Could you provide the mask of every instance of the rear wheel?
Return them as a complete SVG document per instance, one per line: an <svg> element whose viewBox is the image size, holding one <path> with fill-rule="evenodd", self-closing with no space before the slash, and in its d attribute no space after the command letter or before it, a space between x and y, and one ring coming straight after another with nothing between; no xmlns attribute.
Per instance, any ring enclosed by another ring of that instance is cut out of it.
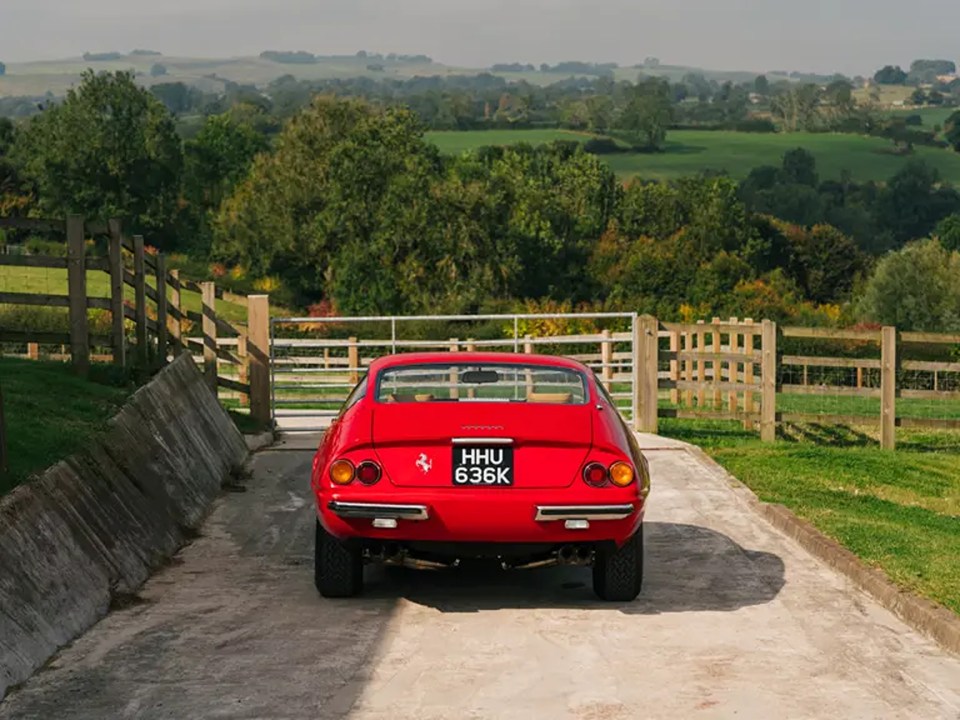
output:
<svg viewBox="0 0 960 720"><path fill-rule="evenodd" d="M643 574L643 530L642 526L622 547L610 550L604 549L597 552L593 569L593 583L594 591L603 601L626 602L636 599L641 590Z"/></svg>
<svg viewBox="0 0 960 720"><path fill-rule="evenodd" d="M362 591L363 581L363 563L360 549L348 547L329 534L317 519L315 538L315 585L322 596L330 598L339 598L356 596Z"/></svg>

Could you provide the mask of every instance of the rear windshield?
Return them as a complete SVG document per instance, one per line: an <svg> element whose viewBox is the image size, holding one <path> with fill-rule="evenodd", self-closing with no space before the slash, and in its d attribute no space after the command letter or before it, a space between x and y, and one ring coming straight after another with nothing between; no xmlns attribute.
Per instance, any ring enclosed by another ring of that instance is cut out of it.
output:
<svg viewBox="0 0 960 720"><path fill-rule="evenodd" d="M450 363L390 368L380 373L377 396L377 401L385 403L440 402L514 402L552 404L585 404L588 399L585 379L582 373L568 368L517 364L468 364Z"/></svg>

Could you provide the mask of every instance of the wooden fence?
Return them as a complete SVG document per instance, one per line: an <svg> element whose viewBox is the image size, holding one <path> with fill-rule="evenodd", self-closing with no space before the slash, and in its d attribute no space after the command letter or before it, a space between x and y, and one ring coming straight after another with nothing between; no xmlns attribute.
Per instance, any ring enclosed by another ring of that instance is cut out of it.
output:
<svg viewBox="0 0 960 720"><path fill-rule="evenodd" d="M795 422L877 428L881 447L895 448L897 428L960 430L960 363L947 356L960 345L960 334L898 332L894 326L871 329L842 329L778 326L774 322L732 319L690 324L657 323L652 317L647 322L656 324L659 345L655 394L652 378L640 386L658 405L657 417L738 420L747 428L758 428L763 441L774 441L778 427ZM657 419L649 413L640 417L639 429L657 432ZM650 374L650 363L642 364L641 374ZM784 353L790 346L802 348L802 352Z"/></svg>
<svg viewBox="0 0 960 720"><path fill-rule="evenodd" d="M86 222L81 216L69 216L65 221L0 217L0 227L59 234L65 238L67 257L27 254L0 254L0 266L59 269L66 270L67 294L11 291L0 285L0 304L68 308L69 333L0 327L0 342L26 346L28 357L38 358L40 345L58 345L70 351L58 354L63 359L69 358L79 374L87 375L91 360L108 361L124 367L133 362L142 367L161 366L173 356L200 348L205 376L213 393L224 387L249 399L251 415L263 423L270 421L269 355L269 308L267 295L236 298L247 303L247 326L236 325L217 315L215 302L225 294L211 282L198 283L180 278L178 270L169 270L163 254L146 252L143 236L126 236L118 219L103 223ZM90 297L86 282L90 271L101 271L109 276L110 297ZM110 334L96 335L91 332L89 314L90 309L108 310L111 318ZM106 238L107 257L93 257L87 253L87 238ZM201 299L199 312L185 308L183 300L184 291L198 292ZM184 332L193 323L202 329L202 337L194 342ZM221 365L233 365L237 369L229 378L220 373ZM235 353L228 349L221 338L234 338ZM128 325L132 324L132 337L128 337Z"/></svg>
<svg viewBox="0 0 960 720"><path fill-rule="evenodd" d="M606 331L589 334L475 340L471 339L421 340L374 337L308 338L274 337L275 406L282 412L286 408L312 409L333 414L373 359L386 353L425 349L458 351L483 349L565 354L592 367L638 430L656 432L662 417L700 421L736 421L768 442L795 425L811 433L816 426L845 426L875 437L884 448L895 448L897 428L959 430L960 426L960 361L951 360L943 350L960 345L960 335L897 332L895 328L859 329L780 327L774 322L734 318L693 323L662 323L646 315L636 322L636 334Z"/></svg>

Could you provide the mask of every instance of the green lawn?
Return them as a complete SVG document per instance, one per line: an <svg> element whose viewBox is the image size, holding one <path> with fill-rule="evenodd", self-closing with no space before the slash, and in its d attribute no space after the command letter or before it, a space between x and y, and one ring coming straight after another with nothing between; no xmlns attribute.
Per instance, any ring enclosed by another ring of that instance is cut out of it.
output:
<svg viewBox="0 0 960 720"><path fill-rule="evenodd" d="M58 460L84 448L104 429L106 421L121 408L133 386L123 374L110 366L94 365L91 370L91 380L82 380L75 376L68 364L31 361L0 357L0 386L3 392L10 462L9 472L0 476L0 494L6 492L35 472L41 471Z"/></svg>
<svg viewBox="0 0 960 720"><path fill-rule="evenodd" d="M786 133L770 134L711 131L677 130L668 133L665 152L654 154L627 153L602 156L621 177L637 176L666 179L696 174L705 170L721 170L741 179L759 165L779 165L785 152L798 147L807 148L816 158L821 179L838 179L843 171L849 171L855 181L887 180L912 159L919 159L938 169L945 180L960 183L960 154L935 148L917 147L914 154L907 157L891 154L892 144L884 139L846 134ZM559 130L506 130L500 131L428 132L427 139L433 142L445 153L454 154L485 145L503 145L524 142L540 144L560 139L585 140L590 135Z"/></svg>
<svg viewBox="0 0 960 720"><path fill-rule="evenodd" d="M0 286L4 291L13 292L63 295L67 295L67 271L63 269L0 266ZM87 297L110 297L110 276L99 269L87 272ZM247 309L245 305L221 299L217 301L217 314L230 322L245 324L247 319ZM201 299L199 293L184 290L181 295L182 306L187 310L200 313ZM133 287L125 286L125 297L133 302L135 296ZM148 278L148 284L154 285L154 278Z"/></svg>
<svg viewBox="0 0 960 720"><path fill-rule="evenodd" d="M820 429L788 431L788 436L819 436L821 443L780 441L766 446L735 423L661 420L661 433L698 445L767 502L783 504L861 557L869 565L883 569L898 585L924 595L960 613L960 483L960 436L954 433L898 433L901 450L893 452L879 450L868 437L854 429L829 428L829 434Z"/></svg>

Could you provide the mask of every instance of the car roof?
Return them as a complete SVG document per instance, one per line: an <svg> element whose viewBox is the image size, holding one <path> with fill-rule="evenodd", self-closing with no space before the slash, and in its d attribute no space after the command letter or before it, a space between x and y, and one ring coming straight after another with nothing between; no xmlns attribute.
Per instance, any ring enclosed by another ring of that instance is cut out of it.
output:
<svg viewBox="0 0 960 720"><path fill-rule="evenodd" d="M370 372L378 372L384 369L414 365L458 363L498 364L520 364L570 369L580 372L590 371L585 365L572 359L560 356L498 352L422 352L397 354L379 357L370 364Z"/></svg>

